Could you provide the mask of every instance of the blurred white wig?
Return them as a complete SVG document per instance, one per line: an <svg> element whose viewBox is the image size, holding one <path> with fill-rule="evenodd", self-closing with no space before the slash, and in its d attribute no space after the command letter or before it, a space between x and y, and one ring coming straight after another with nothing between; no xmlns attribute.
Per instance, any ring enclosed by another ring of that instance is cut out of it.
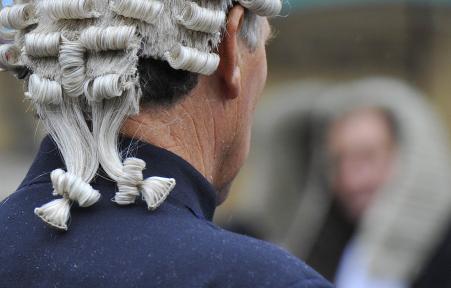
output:
<svg viewBox="0 0 451 288"><path fill-rule="evenodd" d="M256 121L256 137L261 145L268 144L267 150L276 148L282 152L267 154L261 161L272 165L255 165L263 171L257 172L256 191L267 196L261 201L262 214L272 216L259 221L271 223L269 229L275 230L273 240L282 243L298 256L307 257L323 226L332 201L332 196L324 185L327 158L323 141L327 123L357 109L374 108L389 112L396 124L399 150L397 172L392 181L384 187L361 221L356 236L356 243L365 256L372 275L408 281L412 280L430 257L449 224L451 213L451 184L450 153L446 131L441 121L424 96L418 91L399 80L387 78L370 78L327 87L324 83L312 83L305 85L294 84L278 90L277 104L270 101L261 110L265 115ZM314 150L310 155L309 167L301 167L298 162L303 161L297 139L303 136L292 132L298 131L303 122L317 119L318 123L312 136ZM276 207L286 212L275 212ZM258 125L264 129L259 134Z"/></svg>

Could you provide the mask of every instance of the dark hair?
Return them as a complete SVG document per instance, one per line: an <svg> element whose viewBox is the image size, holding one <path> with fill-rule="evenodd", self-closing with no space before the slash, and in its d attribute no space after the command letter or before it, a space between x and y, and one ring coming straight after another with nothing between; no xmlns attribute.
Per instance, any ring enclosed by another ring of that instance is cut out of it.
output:
<svg viewBox="0 0 451 288"><path fill-rule="evenodd" d="M141 99L141 104L142 106L155 104L168 106L176 102L191 91L198 84L198 74L186 71L173 69L166 61L157 60L150 58L139 58L138 70L140 78L140 84L143 95Z"/></svg>

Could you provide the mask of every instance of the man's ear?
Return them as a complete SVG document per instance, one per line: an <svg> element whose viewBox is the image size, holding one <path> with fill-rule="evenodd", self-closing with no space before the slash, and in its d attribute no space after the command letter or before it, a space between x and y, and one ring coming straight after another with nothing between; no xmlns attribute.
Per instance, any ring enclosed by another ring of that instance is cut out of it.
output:
<svg viewBox="0 0 451 288"><path fill-rule="evenodd" d="M239 5L235 5L229 12L226 26L226 30L222 41L219 47L220 63L217 71L223 86L225 96L230 99L233 99L237 97L241 94L241 75L240 58L238 42L239 40L239 33L244 15L244 8Z"/></svg>

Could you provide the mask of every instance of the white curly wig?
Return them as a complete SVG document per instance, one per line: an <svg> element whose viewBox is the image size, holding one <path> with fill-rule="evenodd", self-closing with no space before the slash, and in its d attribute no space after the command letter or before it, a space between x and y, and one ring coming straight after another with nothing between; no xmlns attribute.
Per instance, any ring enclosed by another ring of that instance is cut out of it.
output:
<svg viewBox="0 0 451 288"><path fill-rule="evenodd" d="M67 231L71 205L76 201L80 207L92 206L102 195L89 184L95 176L100 164L110 178L117 182L118 188L114 201L121 205L133 204L139 195L145 200L149 209L154 210L163 202L176 183L174 179L155 177L143 179L144 161L136 158L122 159L117 143L120 128L125 118L139 112L139 105L142 92L139 84L138 61L140 56L165 61L174 69L206 75L212 74L218 68L220 57L215 52L221 40L228 11L236 0L29 0L15 0L13 5L4 8L0 13L1 37L9 42L0 47L0 62L3 68L21 77L25 76L27 91L25 95L33 104L41 120L58 147L64 159L66 170L58 169L50 173L55 195L61 197L35 209L35 214L52 227ZM238 0L239 4L260 16L275 16L280 12L282 4L280 0Z"/></svg>

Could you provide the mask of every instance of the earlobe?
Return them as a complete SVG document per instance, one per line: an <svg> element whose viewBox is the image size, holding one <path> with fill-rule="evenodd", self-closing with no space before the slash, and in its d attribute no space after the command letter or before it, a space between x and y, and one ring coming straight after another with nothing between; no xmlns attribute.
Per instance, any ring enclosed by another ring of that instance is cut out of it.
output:
<svg viewBox="0 0 451 288"><path fill-rule="evenodd" d="M237 5L230 10L227 21L226 30L224 33L224 37L219 47L220 60L221 59L217 73L221 80L224 91L224 96L229 99L237 98L241 93L241 74L240 59L238 41L240 28L244 15L244 8L239 5Z"/></svg>
<svg viewBox="0 0 451 288"><path fill-rule="evenodd" d="M231 84L229 89L229 93L228 97L232 99L234 99L238 97L241 93L241 70L239 66L237 65L233 71L232 73L231 80Z"/></svg>

